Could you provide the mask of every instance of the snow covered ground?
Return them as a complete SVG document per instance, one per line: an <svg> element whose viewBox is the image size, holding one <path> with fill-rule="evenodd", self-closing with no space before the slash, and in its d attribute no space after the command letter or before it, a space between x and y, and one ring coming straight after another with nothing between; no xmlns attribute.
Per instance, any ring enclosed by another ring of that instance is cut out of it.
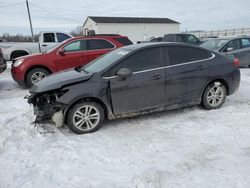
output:
<svg viewBox="0 0 250 188"><path fill-rule="evenodd" d="M226 103L221 109L208 111L198 107L194 107L128 119L108 122L96 133L84 135L75 135L66 128L57 129L50 125L38 128L40 132L51 132L41 134L30 124L34 119L31 108L23 98L29 92L19 87L12 79L8 70L0 75L0 188L24 188L99 187L135 187L139 188L180 187L228 187L239 187L250 188L250 69L241 69L242 79L239 93L228 97Z"/></svg>

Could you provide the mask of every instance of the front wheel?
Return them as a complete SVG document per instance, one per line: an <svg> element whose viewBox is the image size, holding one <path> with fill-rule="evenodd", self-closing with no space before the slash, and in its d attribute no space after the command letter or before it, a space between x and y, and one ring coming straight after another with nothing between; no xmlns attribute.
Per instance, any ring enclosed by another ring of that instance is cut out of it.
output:
<svg viewBox="0 0 250 188"><path fill-rule="evenodd" d="M46 69L42 68L36 68L32 69L32 70L28 72L26 79L27 86L30 87L35 84L39 81L43 79L44 78L49 75L49 73Z"/></svg>
<svg viewBox="0 0 250 188"><path fill-rule="evenodd" d="M210 110L211 109L215 109L219 108L224 104L226 97L227 91L225 87L221 82L217 81L208 85L204 92L202 99L202 104L205 108Z"/></svg>
<svg viewBox="0 0 250 188"><path fill-rule="evenodd" d="M70 110L67 117L67 125L74 133L81 134L89 133L97 131L100 128L102 120L104 119L104 112L102 107L98 104L94 102L82 102L73 106Z"/></svg>

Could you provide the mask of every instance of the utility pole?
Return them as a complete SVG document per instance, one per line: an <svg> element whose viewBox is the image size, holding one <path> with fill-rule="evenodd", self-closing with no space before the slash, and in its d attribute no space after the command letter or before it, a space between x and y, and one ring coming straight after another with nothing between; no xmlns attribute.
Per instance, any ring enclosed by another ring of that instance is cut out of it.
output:
<svg viewBox="0 0 250 188"><path fill-rule="evenodd" d="M32 24L31 19L29 7L28 0L26 0L26 4L29 18L30 28L31 30L32 40L34 43L34 37Z"/></svg>

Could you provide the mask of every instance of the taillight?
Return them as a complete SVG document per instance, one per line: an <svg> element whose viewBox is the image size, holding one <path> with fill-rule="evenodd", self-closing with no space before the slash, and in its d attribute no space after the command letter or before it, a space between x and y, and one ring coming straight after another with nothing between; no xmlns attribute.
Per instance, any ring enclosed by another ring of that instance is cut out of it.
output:
<svg viewBox="0 0 250 188"><path fill-rule="evenodd" d="M238 68L240 64L240 63L238 59L236 58L234 58L234 62L233 62Z"/></svg>

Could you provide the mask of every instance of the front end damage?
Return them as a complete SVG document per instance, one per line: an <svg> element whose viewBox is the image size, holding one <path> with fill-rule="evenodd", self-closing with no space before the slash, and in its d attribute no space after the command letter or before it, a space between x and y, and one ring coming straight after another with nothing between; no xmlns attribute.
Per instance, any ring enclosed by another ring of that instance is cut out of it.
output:
<svg viewBox="0 0 250 188"><path fill-rule="evenodd" d="M58 98L59 98L67 91L52 91L54 92L38 93L31 93L31 95L26 97L27 100L28 98L28 103L32 105L34 110L34 114L36 118L34 122L36 124L53 123L57 126L55 127L59 127L63 126L64 122L64 118L63 111L65 109L65 105L61 103L58 102Z"/></svg>

